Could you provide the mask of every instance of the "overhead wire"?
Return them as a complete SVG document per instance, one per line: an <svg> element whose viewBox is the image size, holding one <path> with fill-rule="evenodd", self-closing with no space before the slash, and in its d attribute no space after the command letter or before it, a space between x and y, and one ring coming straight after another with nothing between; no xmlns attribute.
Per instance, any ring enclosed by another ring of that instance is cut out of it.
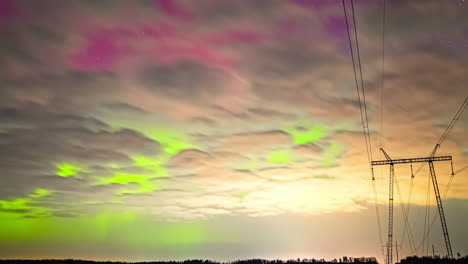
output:
<svg viewBox="0 0 468 264"><path fill-rule="evenodd" d="M411 176L409 192L407 202L407 208L406 213L409 220L410 211L410 207L411 208L410 204L412 197L414 185L414 179L413 168L412 164L410 164L411 172ZM404 242L404 238L406 234L407 231L408 233L407 227L405 226L402 233L401 241L401 245L403 248ZM413 249L415 248L414 239L413 241ZM412 252L413 255L415 251L415 250L411 250ZM411 248L411 245L410 246Z"/></svg>
<svg viewBox="0 0 468 264"><path fill-rule="evenodd" d="M383 102L384 97L384 93L385 73L385 33L386 25L385 27L386 21L386 0L383 0L382 15L382 46L381 48L382 52L381 75L381 92L380 113L380 123L379 144L379 148L382 148L382 144L383 124L383 114L384 100Z"/></svg>
<svg viewBox="0 0 468 264"><path fill-rule="evenodd" d="M450 177L445 189L444 192L442 199L442 203L445 200L448 194L453 183L454 177L456 174L462 171L467 168L468 168L468 166L465 167L455 172L452 172L451 177ZM427 221L428 224L427 229L424 234L423 241L428 241L429 237L430 231L436 220L438 215L436 214L435 213L429 224L429 218L431 217L428 217ZM421 247L421 245L419 245L418 248ZM428 245L425 246L428 248ZM427 248L426 253L428 250ZM421 243L424 244L424 242ZM429 243L427 242L426 242L427 244Z"/></svg>
<svg viewBox="0 0 468 264"><path fill-rule="evenodd" d="M425 243L423 246L423 254L425 251L426 255L427 255L429 250L429 242L430 230L429 225L431 213L431 209L430 204L431 204L430 185L430 177L428 176L427 192L426 209L426 220L424 234L424 238Z"/></svg>
<svg viewBox="0 0 468 264"><path fill-rule="evenodd" d="M418 250L421 249L421 255L424 255L425 250L426 246L426 238L428 235L428 226L430 210L429 206L430 200L430 177L428 177L426 192L426 199L424 223L423 231L423 235L421 243L416 247L416 251L420 251Z"/></svg>
<svg viewBox="0 0 468 264"><path fill-rule="evenodd" d="M362 74L362 70L360 58L354 10L353 0L351 1L353 16L353 24L355 28L355 35L357 50L360 78L361 76L361 87L363 95L365 119L366 126L363 120L363 126L366 142L366 148L368 151L368 158L372 159L372 152L367 114L367 109L365 100L364 85ZM381 149L382 147L383 121L383 108L385 69L385 32L386 10L386 1L383 0L382 29L382 58L381 93L381 103L379 143ZM432 156L435 155L436 150L446 139L464 112L468 104L468 96L436 144L436 148L428 155ZM410 210L415 175L419 173L423 166L422 163L415 173L413 173L413 169L411 164L411 173L412 173L408 198L408 206L406 211L403 204L400 200L402 208L405 222L405 226L403 231L402 244L406 232L411 233L410 227L408 223L408 217ZM429 205L430 201L430 181L428 181L428 186L426 204L426 210L423 245L426 239L427 248L426 253L428 250L428 238L430 229L436 218L436 214L429 225L430 213ZM378 201L375 184L375 179L372 174L374 198L376 205L376 211L379 229L380 244L382 244L380 221L380 215L378 209ZM361 113L361 118L363 118L362 109L356 75L356 71L349 30L347 17L346 19L349 42L352 55L354 71ZM444 199L451 185L453 178L453 174L452 174L444 194ZM409 239L412 253L416 250L414 242ZM346 18L346 11L344 0L343 1L343 6ZM401 199L402 199L401 194L399 194Z"/></svg>
<svg viewBox="0 0 468 264"><path fill-rule="evenodd" d="M372 148L369 128L366 102L361 60L360 55L359 43L357 34L357 26L355 17L354 2L355 1L351 0L351 6L352 18L354 33L354 37L356 45L356 55L353 48L350 27L350 23L348 17L348 13L345 0L342 0L343 10L345 19L348 38L349 48L350 50L354 76L361 118L366 149L367 158L371 172L373 185L374 199L378 221L379 237L380 242L381 246L383 243L378 206L378 201L376 189L375 184L375 179L371 162L373 158L372 155ZM384 252L382 247L382 254L384 258ZM359 72L360 82L358 79L358 71ZM359 84L362 86L360 90ZM361 98L361 92L362 94L362 101ZM355 61L357 56L357 62Z"/></svg>
<svg viewBox="0 0 468 264"><path fill-rule="evenodd" d="M437 146L442 144L446 139L448 135L452 130L455 126L458 121L464 113L468 105L468 97L466 97L463 103L460 107L451 121L444 132L439 139L436 144L436 147L427 156L431 156L436 153L435 152ZM422 168L424 164L421 164L415 173L416 176L419 173Z"/></svg>
<svg viewBox="0 0 468 264"><path fill-rule="evenodd" d="M381 77L381 91L380 114L380 120L379 143L379 149L383 148L382 147L383 122L383 111L384 85L385 63L385 37L386 5L386 0L383 0L382 13L382 44L381 48L382 52ZM381 221L379 207L379 201L377 193L376 186L375 177L373 176L372 180L374 200L376 215L379 239L380 245L383 245L383 239ZM383 256L385 256L384 250L381 246ZM380 171L382 173L382 167Z"/></svg>
<svg viewBox="0 0 468 264"><path fill-rule="evenodd" d="M451 121L437 142L434 149L427 155L431 157L434 156L438 147L446 140L448 136L464 113L468 105L468 97L466 97L463 103L460 107ZM430 177L428 180L428 191L426 199L426 204L425 221L423 238L421 244L417 247L416 251L418 251L422 244L423 250L422 248L424 254L424 249L426 246L426 252L428 252L428 237L430 232L430 228L431 228L437 216L435 215L432 222L430 222L430 210L429 206L430 200L429 194L430 188ZM425 164L421 164L413 175L413 178L420 172L424 165ZM410 199L408 201L408 212L411 207ZM453 174L451 180L453 180ZM446 193L443 197L445 198ZM451 184L450 179L449 182ZM448 191L448 189L445 190Z"/></svg>
<svg viewBox="0 0 468 264"><path fill-rule="evenodd" d="M467 166L463 167L464 168L457 170L459 171L454 172L454 174L457 174L462 171L466 169L468 169L468 166Z"/></svg>
<svg viewBox="0 0 468 264"><path fill-rule="evenodd" d="M363 76L358 37L354 6L354 1L350 0L351 4L352 18L356 48L356 57L352 45L351 35L345 0L342 0L343 9L345 18L353 69L361 117L368 161L370 166L372 176L374 196L379 229L379 235L382 245L382 239L380 223L380 218L378 210L378 199L376 193L375 180L371 163L372 159L372 147L369 126ZM385 66L385 41L386 1L383 0L382 31L382 68L381 85L382 89L381 94L381 103L379 143L382 148L383 114L384 82ZM438 146L444 142L464 112L468 104L468 96L438 141L435 148L429 155L434 156ZM408 232L408 236L411 237L411 230L408 223L408 217L414 182L414 177L422 169L423 165L421 165L416 172L412 176L408 199L408 208L406 210L402 202L403 198L399 192L405 222L405 227L404 232ZM430 214L430 180L429 178L426 202L426 211L423 244L423 249L426 242L426 253L428 250L428 238L431 224L429 224ZM453 174L447 186L444 196L445 197L451 185L453 178ZM416 250L414 240L409 239L412 251ZM360 83L361 87L359 87L358 74L359 71ZM362 102L361 99L361 92L362 94ZM397 188L400 193L398 185Z"/></svg>
<svg viewBox="0 0 468 264"><path fill-rule="evenodd" d="M351 53L351 57L352 63L355 82L358 100L360 111L361 119L363 127L363 133L365 141L366 149L369 164L369 166L371 162L370 147L368 143L368 139L366 127L366 120L364 116L364 113L361 98L361 93L359 89L359 83L358 76L356 68L357 68L355 58L354 50L352 46L352 43L350 30L347 12L346 7L346 1L342 0L343 10L345 18L347 32L350 52ZM351 3L353 3L352 0Z"/></svg>
<svg viewBox="0 0 468 264"><path fill-rule="evenodd" d="M408 218L408 217L404 203L401 193L398 181L396 175L394 175L396 187L399 198L400 203L400 207L402 211L403 221L404 219L405 228L409 231L407 232L408 238L408 240L410 244L410 249L412 254L414 254L414 241L412 232Z"/></svg>
<svg viewBox="0 0 468 264"><path fill-rule="evenodd" d="M376 188L375 182L375 178L372 182L373 183L374 201L376 213L377 219L377 225L379 234L379 239L380 245L383 245L383 240L382 229L381 224L380 213L378 208L379 204ZM382 254L385 255L384 252L383 248L381 246L382 252Z"/></svg>
<svg viewBox="0 0 468 264"><path fill-rule="evenodd" d="M442 199L442 201L443 203L446 198L448 193L453 183L454 177L456 174L466 168L468 168L468 166L456 172L453 172L453 167L452 168L452 172L451 177L450 177L445 189L444 192ZM436 214L435 214L430 223L428 227L429 230L431 229L434 224L436 220L438 215ZM430 231L428 231L429 234ZM453 166L453 164L451 165Z"/></svg>
<svg viewBox="0 0 468 264"><path fill-rule="evenodd" d="M351 0L351 6L353 22L355 40L356 44L357 57L358 61L360 78L361 83L361 87L363 102L364 109L365 125L366 123L365 128L367 135L368 145L369 143L370 160L372 160L373 159L372 154L372 148L370 134L368 118L366 102L364 83L362 71L362 68L360 52L359 43L357 33L358 35L357 25L355 17L354 2L354 0Z"/></svg>
<svg viewBox="0 0 468 264"><path fill-rule="evenodd" d="M444 133L440 138L436 145L440 145L444 142L448 135L452 130L453 128L460 118L468 105L468 97L466 97L464 102L457 112L455 116L452 120L451 122Z"/></svg>

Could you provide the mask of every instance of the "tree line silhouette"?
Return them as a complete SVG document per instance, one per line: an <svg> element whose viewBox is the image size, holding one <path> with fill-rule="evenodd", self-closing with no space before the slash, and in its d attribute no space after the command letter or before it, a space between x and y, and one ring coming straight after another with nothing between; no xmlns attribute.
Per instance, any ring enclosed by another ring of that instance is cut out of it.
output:
<svg viewBox="0 0 468 264"><path fill-rule="evenodd" d="M375 257L351 257L343 256L345 257L330 260L320 259L304 259L276 260L254 259L238 260L226 262L221 262L197 259L181 261L163 261L141 262L102 261L95 261L68 259L58 260L54 259L32 260L0 260L0 264L307 264L311 263L316 264L363 264L379 264ZM468 255L456 259L452 259L436 257L422 257L412 256L401 260L396 264L468 264Z"/></svg>
<svg viewBox="0 0 468 264"><path fill-rule="evenodd" d="M71 259L59 260L52 259L36 260L0 260L0 264L125 264L129 263L134 264L304 264L308 263L319 264L326 264L333 263L340 264L344 263L349 264L378 264L376 258L372 257L359 257L355 258L345 256L341 258L332 260L318 259L301 259L279 260L250 259L225 262L220 262L208 260L199 260L199 259L180 261L165 261L143 262L130 262L108 261L100 261L78 260Z"/></svg>
<svg viewBox="0 0 468 264"><path fill-rule="evenodd" d="M430 257L426 256L424 257L420 257L414 256L403 259L398 263L403 264L468 264L468 255L466 256L457 258L457 259L442 258L435 256L437 257Z"/></svg>

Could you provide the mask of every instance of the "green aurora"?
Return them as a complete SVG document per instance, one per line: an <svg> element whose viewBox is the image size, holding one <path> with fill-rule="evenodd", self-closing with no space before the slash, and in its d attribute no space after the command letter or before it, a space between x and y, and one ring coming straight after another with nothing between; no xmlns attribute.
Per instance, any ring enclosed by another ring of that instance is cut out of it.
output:
<svg viewBox="0 0 468 264"><path fill-rule="evenodd" d="M27 196L28 197L17 198L10 200L0 200L0 212L6 212L12 214L18 214L17 218L18 217L26 217L31 218L46 217L50 216L51 212L49 208L42 206L36 204L43 198L50 196L52 193L52 191L42 188L38 188L32 193ZM0 225L1 225L3 221L0 221Z"/></svg>
<svg viewBox="0 0 468 264"><path fill-rule="evenodd" d="M151 126L146 123L129 122L125 123L119 122L115 123L110 121L115 130L122 129L131 129L140 133L155 141L161 145L161 153L154 156L135 155L131 157L134 165L143 169L146 173L128 173L121 171L119 165L115 163L108 167L110 169L113 176L109 177L103 177L97 176L92 184L95 185L106 185L117 184L122 185L137 184L137 188L131 187L122 187L116 194L118 195L152 193L162 189L164 185L164 181L154 179L170 177L169 173L166 166L168 161L173 157L182 151L196 148L189 136L185 134L180 130L169 127ZM289 134L294 144L298 145L302 145L321 142L334 128L319 123L315 123L309 120L301 119L292 124L286 125L283 130ZM266 161L271 164L290 164L293 160L293 150L279 150L268 153L266 157ZM334 143L325 148L322 159L324 167L333 167L336 163L336 159L343 150L341 145ZM85 172L80 167L71 163L62 163L57 165L57 175L63 177L73 177L78 176L80 172ZM253 155L248 162L240 166L245 169L253 171L261 167L261 159L253 158L257 155Z"/></svg>
<svg viewBox="0 0 468 264"><path fill-rule="evenodd" d="M284 131L291 135L293 139L295 144L300 145L317 142L329 134L328 129L324 125L320 124L312 124L309 122L302 120L296 124L285 127Z"/></svg>
<svg viewBox="0 0 468 264"><path fill-rule="evenodd" d="M0 228L0 243L20 243L26 241L42 240L50 243L64 241L67 243L84 243L91 241L95 243L121 243L128 246L150 248L156 246L173 247L203 243L207 241L215 241L222 238L216 236L216 230L200 223L195 222L179 223L174 223L154 220L141 214L126 212L103 212L97 215L66 217L55 217L57 216L27 218L21 217L14 213L0 212L1 223ZM134 226L142 227L135 231Z"/></svg>
<svg viewBox="0 0 468 264"><path fill-rule="evenodd" d="M269 162L273 164L287 164L291 162L292 160L292 154L290 150L284 150L280 151L276 151L269 153L267 158L268 162Z"/></svg>
<svg viewBox="0 0 468 264"><path fill-rule="evenodd" d="M57 175L61 177L70 177L75 176L80 172L82 171L79 167L73 164L69 163L61 163L57 165L57 169L56 174Z"/></svg>

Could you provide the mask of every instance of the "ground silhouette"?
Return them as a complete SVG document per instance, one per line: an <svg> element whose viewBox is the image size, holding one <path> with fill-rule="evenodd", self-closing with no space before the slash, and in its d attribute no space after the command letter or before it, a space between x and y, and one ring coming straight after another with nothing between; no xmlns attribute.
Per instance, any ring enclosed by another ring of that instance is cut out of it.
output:
<svg viewBox="0 0 468 264"><path fill-rule="evenodd" d="M127 263L138 264L303 264L307 263L322 264L334 263L359 264L363 263L368 264L376 264L378 263L376 259L372 257L362 257L356 258L344 256L346 257L326 261L323 259L302 259L280 260L249 259L245 260L239 260L227 262L219 262L207 260L197 260L199 259L180 261L166 261L144 262L123 262L105 261L99 262L95 261L67 259L63 260L50 260L46 259L42 260L0 260L0 264L123 264Z"/></svg>
<svg viewBox="0 0 468 264"><path fill-rule="evenodd" d="M249 259L245 260L240 260L225 262L220 262L208 260L202 260L198 259L181 261L163 261L141 262L130 262L108 261L98 261L80 260L68 259L58 260L54 259L32 260L0 260L0 264L128 264L126 263L133 264L306 264L310 263L319 264L328 264L332 263L337 264L379 264L375 257L360 257L356 258L343 256L342 258L329 260L319 259L302 259L280 260ZM455 259L451 259L436 257L422 257L412 256L401 260L396 264L468 264L468 255Z"/></svg>
<svg viewBox="0 0 468 264"><path fill-rule="evenodd" d="M458 259L452 259L436 257L420 257L414 256L403 259L398 263L403 264L468 264L468 254L467 256L456 258Z"/></svg>

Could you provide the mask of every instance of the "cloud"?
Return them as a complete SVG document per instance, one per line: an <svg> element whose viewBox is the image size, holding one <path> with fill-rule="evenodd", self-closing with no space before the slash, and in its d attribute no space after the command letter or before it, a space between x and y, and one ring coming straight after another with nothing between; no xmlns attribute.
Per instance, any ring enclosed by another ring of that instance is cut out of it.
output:
<svg viewBox="0 0 468 264"><path fill-rule="evenodd" d="M41 188L35 189L35 191L24 198L18 198L10 200L0 200L0 213L16 213L21 215L25 217L46 217L51 215L50 209L46 207L42 207L36 203L43 198L47 197L51 195L51 191Z"/></svg>
<svg viewBox="0 0 468 264"><path fill-rule="evenodd" d="M16 79L8 79L3 81L6 88L1 90L2 98L2 107L16 107L29 104L38 104L43 106L47 106L47 111L52 112L58 111L67 113L77 111L83 107L91 107L95 106L99 103L109 101L122 91L119 87L119 81L111 74L104 73L102 74L97 74L78 72L70 72L66 74L40 75L35 77Z"/></svg>
<svg viewBox="0 0 468 264"><path fill-rule="evenodd" d="M92 183L95 177L108 175L112 170L135 166L131 158L134 155L156 155L161 151L158 143L132 130L123 130L113 131L103 123L92 118L86 118L69 114L61 114L51 113L43 107L38 105L28 105L22 108L4 108L0 111L1 127L2 131L0 157L3 174L2 196L7 197L21 196L34 188L44 188L61 191L68 191L67 185L74 183L61 180L59 176L66 177L76 177L85 183L77 185L84 189L89 189L84 185Z"/></svg>
<svg viewBox="0 0 468 264"><path fill-rule="evenodd" d="M142 83L152 91L163 96L182 98L186 97L189 100L199 100L212 101L211 97L215 97L225 92L226 83L229 82L230 76L221 70L217 69L213 69L193 62L182 62L172 66L168 65L154 66L144 71L141 78L142 79Z"/></svg>
<svg viewBox="0 0 468 264"><path fill-rule="evenodd" d="M264 149L273 146L289 145L291 143L291 139L288 134L282 131L263 131L265 132L252 133L238 134L230 135L229 137L218 139L217 145L225 149L235 149L236 152L241 153L245 153L250 151L254 151L260 149ZM252 144L253 141L256 144Z"/></svg>
<svg viewBox="0 0 468 264"><path fill-rule="evenodd" d="M104 208L139 209L167 219L196 218L240 214L255 216L288 213L319 213L363 210L366 206L370 177L361 130L361 119L341 6L338 2L318 1L248 1L240 3L230 1L200 2L169 1L94 3L88 1L67 6L52 0L54 4L17 5L18 13L10 12L2 16L0 27L8 37L0 45L2 88L0 92L0 164L6 176L0 192L4 200L27 196L36 188L46 188L55 191L46 204L58 215L96 213ZM466 29L461 27L464 11L447 3L432 1L421 3L394 1L388 5L384 95L381 103L381 50L380 5L369 1L356 1L357 17L368 115L375 159L380 144L394 157L421 156L429 152L466 95L464 86L467 81L466 51L462 50ZM440 152L453 153L455 164L466 164L463 119L445 142ZM417 181L414 203L421 204L423 197L424 183ZM463 190L456 187L450 197L466 198ZM436 14L441 9L440 24L434 27ZM383 190L385 173L379 174L378 179ZM451 14L458 14L458 19L449 19ZM401 186L409 182L401 176ZM380 132L380 110L383 118ZM385 192L378 199L385 199Z"/></svg>

